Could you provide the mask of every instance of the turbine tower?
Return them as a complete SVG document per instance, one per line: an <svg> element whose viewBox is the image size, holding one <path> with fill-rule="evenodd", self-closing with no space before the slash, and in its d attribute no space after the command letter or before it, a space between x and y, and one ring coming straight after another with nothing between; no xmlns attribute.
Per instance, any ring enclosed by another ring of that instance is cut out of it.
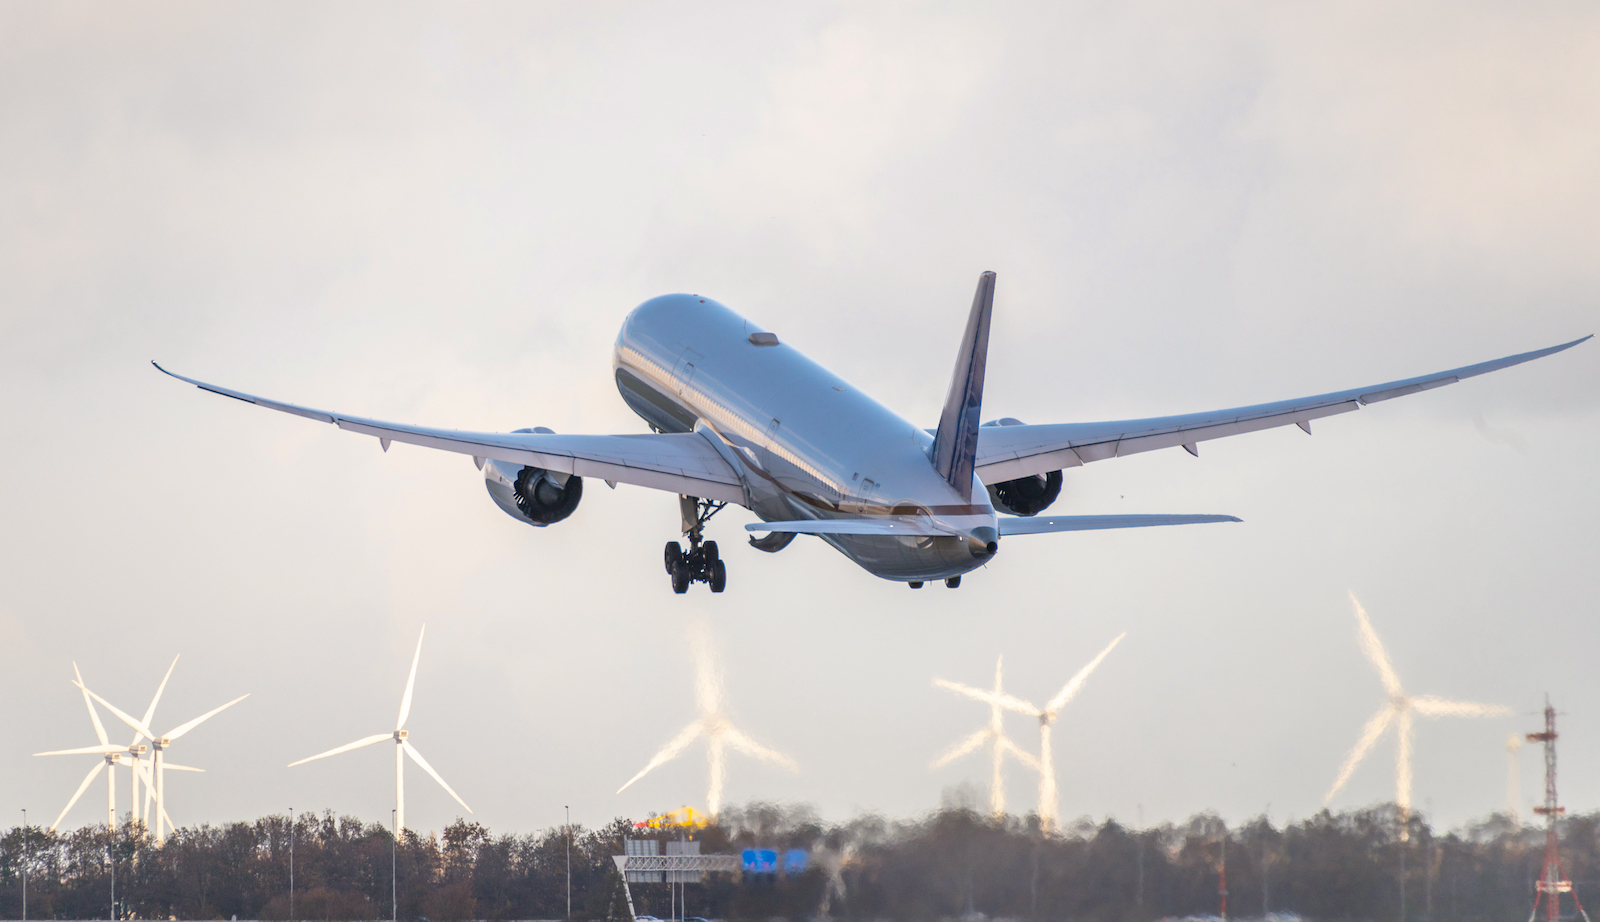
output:
<svg viewBox="0 0 1600 922"><path fill-rule="evenodd" d="M1413 719L1417 716L1428 718L1501 716L1511 713L1506 707L1449 700L1430 695L1413 696L1406 693L1360 602L1351 592L1351 598L1358 624L1358 636L1362 650L1377 670L1389 700L1368 721L1358 742L1345 759L1336 779L1324 799L1325 807L1351 776L1356 768L1391 724L1395 725L1397 740L1396 787L1395 801L1403 817L1410 813L1412 778Z"/></svg>
<svg viewBox="0 0 1600 922"><path fill-rule="evenodd" d="M404 729L410 711L417 668L425 629L425 624L419 634L419 640L403 695L396 727L392 732L370 736L290 764L291 767L375 744L387 740L396 742L395 763L396 796L395 821L397 834L405 829L404 772L404 758L408 756L427 773L469 813L474 812L430 765L409 741L409 731Z"/></svg>
<svg viewBox="0 0 1600 922"><path fill-rule="evenodd" d="M695 664L695 692L699 716L653 756L644 768L618 789L619 794L653 770L677 757L691 744L702 737L706 739L710 778L705 811L714 822L718 814L724 791L726 771L726 750L730 748L757 759L782 766L792 771L799 771L793 758L761 745L733 726L727 714L721 673L717 666L708 631L703 624L695 623L691 629L691 649Z"/></svg>
<svg viewBox="0 0 1600 922"><path fill-rule="evenodd" d="M997 817L1006 816L1003 760L1008 754L1035 771L1042 770L1039 761L1016 745L1004 734L1003 718L1009 696L1003 692L1003 657L997 657L993 689L987 692L937 678L933 684L990 704L990 719L988 725L956 743L931 763L930 770L936 770L988 743L991 747L992 773L990 792L990 812ZM1016 702L1027 708L1026 702Z"/></svg>
<svg viewBox="0 0 1600 922"><path fill-rule="evenodd" d="M177 740L211 717L248 697L247 693L181 725L163 735L156 734L149 725L156 704L177 661L176 656L143 720L136 720L87 688L80 678L73 683L136 732L135 741L140 737L149 740L153 751L153 768L146 768L135 762L135 778L143 775L146 782L145 813L148 817L151 797L150 788L154 788L155 816L154 837L158 843L164 841L167 829L173 825L165 809L164 788L164 773L167 768L180 771L201 771L201 769L167 763L164 752ZM135 793L135 808L137 808L137 793Z"/></svg>

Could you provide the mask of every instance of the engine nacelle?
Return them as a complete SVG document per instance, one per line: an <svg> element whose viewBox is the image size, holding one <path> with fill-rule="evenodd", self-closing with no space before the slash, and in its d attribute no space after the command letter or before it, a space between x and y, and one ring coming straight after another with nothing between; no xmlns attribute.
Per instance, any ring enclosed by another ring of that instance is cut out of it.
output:
<svg viewBox="0 0 1600 922"><path fill-rule="evenodd" d="M496 504L509 515L527 524L542 527L565 519L575 511L582 497L582 477L496 460L485 460L482 467L488 492ZM516 432L551 432L543 427L536 429L523 429Z"/></svg>
<svg viewBox="0 0 1600 922"><path fill-rule="evenodd" d="M1029 476L986 486L992 505L999 511L1020 516L1033 516L1047 508L1059 497L1063 481L1062 472L1057 470L1042 474ZM983 427L1004 427L1024 425L1023 421L1010 417L984 422Z"/></svg>
<svg viewBox="0 0 1600 922"><path fill-rule="evenodd" d="M987 489L992 505L999 511L1020 516L1033 516L1047 508L1060 496L1063 480L1062 471L1056 470L1044 474L1032 475L1014 480L987 485Z"/></svg>

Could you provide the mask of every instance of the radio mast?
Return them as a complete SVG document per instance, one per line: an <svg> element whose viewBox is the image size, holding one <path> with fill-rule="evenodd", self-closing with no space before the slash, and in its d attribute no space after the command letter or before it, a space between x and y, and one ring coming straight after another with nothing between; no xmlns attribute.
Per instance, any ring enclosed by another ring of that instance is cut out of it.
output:
<svg viewBox="0 0 1600 922"><path fill-rule="evenodd" d="M1534 813L1544 815L1546 822L1546 844L1542 875L1536 886L1535 896L1529 922L1535 921L1541 899L1545 904L1547 922L1560 922L1560 893L1571 893L1578 912L1585 922L1590 921L1570 881L1564 877L1560 864L1557 819L1566 810L1558 805L1556 781L1556 745L1555 711L1547 696L1544 712L1545 728L1543 732L1526 734L1526 740L1543 744L1545 767L1545 801L1543 806L1533 808Z"/></svg>

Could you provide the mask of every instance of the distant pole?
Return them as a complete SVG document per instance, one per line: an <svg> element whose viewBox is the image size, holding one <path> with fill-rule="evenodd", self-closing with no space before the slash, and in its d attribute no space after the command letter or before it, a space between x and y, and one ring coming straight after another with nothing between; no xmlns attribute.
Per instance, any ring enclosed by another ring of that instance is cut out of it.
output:
<svg viewBox="0 0 1600 922"><path fill-rule="evenodd" d="M1143 903L1144 877L1145 868L1144 853L1143 815L1142 804L1139 804L1137 813L1138 817L1139 835L1137 839L1137 875L1136 906L1142 907Z"/></svg>
<svg viewBox="0 0 1600 922"><path fill-rule="evenodd" d="M567 907L566 918L571 919L571 863L570 859L571 843L570 806L565 804L566 818L566 885Z"/></svg>
<svg viewBox="0 0 1600 922"><path fill-rule="evenodd" d="M116 922L116 878L115 874L116 868L116 837L117 831L116 824L108 826L109 835L108 854L110 861L111 896L110 917L111 922Z"/></svg>
<svg viewBox="0 0 1600 922"><path fill-rule="evenodd" d="M27 867L29 856L29 850L28 831L26 815L26 807L21 810L23 817L23 853L22 876L22 921L26 922L27 918Z"/></svg>
<svg viewBox="0 0 1600 922"><path fill-rule="evenodd" d="M398 809L392 809L392 827L393 831L391 859L392 917L393 922L397 922L398 915L397 908L397 851Z"/></svg>
<svg viewBox="0 0 1600 922"><path fill-rule="evenodd" d="M294 882L294 851L295 837L294 810L292 805L289 810L289 917L291 922L295 919L294 906L295 891Z"/></svg>

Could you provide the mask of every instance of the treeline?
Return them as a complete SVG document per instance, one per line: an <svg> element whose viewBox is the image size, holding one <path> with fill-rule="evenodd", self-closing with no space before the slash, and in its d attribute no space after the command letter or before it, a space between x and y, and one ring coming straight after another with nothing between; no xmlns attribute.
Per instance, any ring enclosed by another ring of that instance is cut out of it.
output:
<svg viewBox="0 0 1600 922"><path fill-rule="evenodd" d="M1414 814L1404 824L1393 806L1317 816L1279 828L1262 818L1232 829L1212 815L1141 830L1083 821L1057 834L1043 834L1032 817L995 820L958 808L906 823L865 816L843 825L822 824L808 809L758 806L726 811L719 824L694 832L704 854L762 847L807 850L812 859L804 873L767 877L718 875L685 889L688 914L721 919L840 919L933 920L970 916L1129 922L1218 913L1224 867L1231 918L1293 912L1312 920L1498 920L1526 918L1542 859L1543 833L1500 816L1441 835ZM356 920L398 917L409 920L558 919L567 918L569 834L560 828L536 834L494 836L483 825L458 820L439 835L406 832L397 843L386 827L328 814L288 817L179 829L161 846L138 831L89 826L63 834L15 827L0 837L0 918L20 918L25 864L29 918L110 918L114 876L117 918ZM571 918L620 922L630 916L613 860L633 825L620 819L599 830L576 828L570 834ZM1562 820L1563 863L1581 898L1600 906L1600 813ZM636 912L670 916L668 886L631 884ZM291 838L295 896L290 904Z"/></svg>

